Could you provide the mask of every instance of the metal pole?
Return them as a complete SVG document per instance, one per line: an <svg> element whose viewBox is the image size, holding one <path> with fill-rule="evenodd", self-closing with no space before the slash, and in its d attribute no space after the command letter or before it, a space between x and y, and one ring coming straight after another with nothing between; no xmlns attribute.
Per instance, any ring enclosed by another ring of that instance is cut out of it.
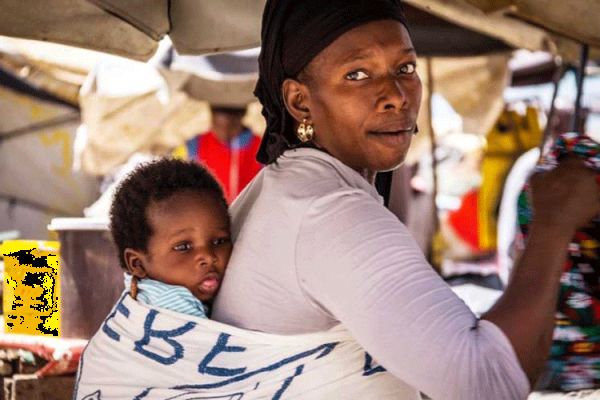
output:
<svg viewBox="0 0 600 400"><path fill-rule="evenodd" d="M433 124L433 100L434 88L432 63L432 59L430 56L427 60L427 83L428 103L429 101L427 119L431 149L431 150L433 185L433 194L432 192L433 201L432 207L434 226L434 232L438 233L439 227L439 221L437 203L438 186L437 163L436 155L435 154L437 146ZM428 256L430 264L433 265L434 257L433 239L430 243L430 247L428 252Z"/></svg>
<svg viewBox="0 0 600 400"><path fill-rule="evenodd" d="M552 121L555 113L556 105L556 100L559 88L560 80L563 77L564 68L561 64L558 68L553 78L553 91L551 103L547 118L547 122L544 131L542 139L539 145L540 155L540 159L543 153L544 147L548 140L549 139L552 127Z"/></svg>
<svg viewBox="0 0 600 400"><path fill-rule="evenodd" d="M581 100L583 92L583 84L585 77L585 70L587 63L589 55L589 44L582 44L580 59L580 63L577 75L577 93L575 103L575 108L571 126L571 130L580 134L584 133L579 131L579 121L581 117L582 110L581 109Z"/></svg>

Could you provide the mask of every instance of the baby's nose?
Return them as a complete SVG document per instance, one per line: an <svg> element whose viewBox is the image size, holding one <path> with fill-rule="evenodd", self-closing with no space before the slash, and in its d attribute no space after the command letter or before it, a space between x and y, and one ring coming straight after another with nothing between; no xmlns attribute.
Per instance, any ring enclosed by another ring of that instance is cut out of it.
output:
<svg viewBox="0 0 600 400"><path fill-rule="evenodd" d="M209 266L213 266L216 262L217 259L215 253L209 248L203 248L205 249L200 249L197 256L197 261L199 265L204 267Z"/></svg>

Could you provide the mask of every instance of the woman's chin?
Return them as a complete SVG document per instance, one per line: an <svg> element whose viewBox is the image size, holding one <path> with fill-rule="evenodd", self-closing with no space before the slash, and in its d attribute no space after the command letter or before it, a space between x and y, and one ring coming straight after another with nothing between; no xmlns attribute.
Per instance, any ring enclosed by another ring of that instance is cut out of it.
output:
<svg viewBox="0 0 600 400"><path fill-rule="evenodd" d="M386 167L382 167L382 168L377 170L377 172L386 172L393 171L401 167L404 162L405 161L402 161L394 165Z"/></svg>
<svg viewBox="0 0 600 400"><path fill-rule="evenodd" d="M400 167L404 163L406 154L402 153L401 155L397 154L386 156L379 157L372 162L369 170L377 172L383 172L392 171Z"/></svg>

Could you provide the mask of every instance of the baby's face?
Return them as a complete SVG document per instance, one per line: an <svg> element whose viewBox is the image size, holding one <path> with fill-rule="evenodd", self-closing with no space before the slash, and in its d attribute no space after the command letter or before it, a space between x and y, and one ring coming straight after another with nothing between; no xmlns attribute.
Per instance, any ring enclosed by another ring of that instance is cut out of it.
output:
<svg viewBox="0 0 600 400"><path fill-rule="evenodd" d="M232 250L229 219L226 208L212 195L203 195L186 191L174 195L162 201L151 203L146 212L146 216L152 231L148 244L148 250L143 261L148 277L169 284L184 286L188 289L200 300L204 302L212 300L218 291Z"/></svg>

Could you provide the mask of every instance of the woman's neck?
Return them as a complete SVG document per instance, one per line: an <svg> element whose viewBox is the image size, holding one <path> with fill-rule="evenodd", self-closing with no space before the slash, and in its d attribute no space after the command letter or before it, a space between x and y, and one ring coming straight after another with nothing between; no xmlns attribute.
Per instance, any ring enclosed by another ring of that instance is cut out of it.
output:
<svg viewBox="0 0 600 400"><path fill-rule="evenodd" d="M368 170L369 169L364 169L361 171L358 172L369 182L369 184L373 185L375 184L376 172Z"/></svg>
<svg viewBox="0 0 600 400"><path fill-rule="evenodd" d="M369 184L374 185L375 183L376 171L371 171L365 168L365 169L356 168L349 166L352 169L361 175ZM325 148L314 142L306 142L308 143L303 143L297 146L297 148L312 148L323 152L337 159L337 158L330 153Z"/></svg>

